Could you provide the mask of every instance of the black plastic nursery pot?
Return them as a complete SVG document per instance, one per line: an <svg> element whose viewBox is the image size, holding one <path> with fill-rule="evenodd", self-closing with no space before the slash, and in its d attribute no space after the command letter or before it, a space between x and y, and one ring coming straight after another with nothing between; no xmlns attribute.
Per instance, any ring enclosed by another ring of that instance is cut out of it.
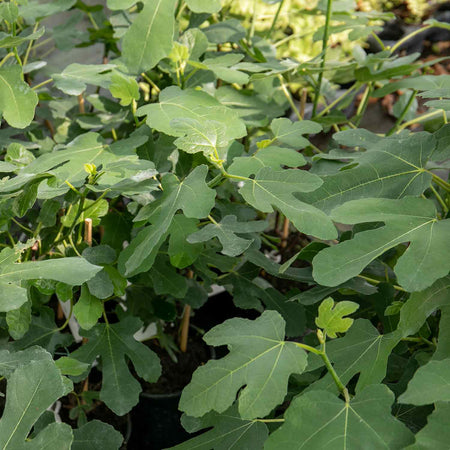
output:
<svg viewBox="0 0 450 450"><path fill-rule="evenodd" d="M127 450L159 450L173 446L187 440L191 435L184 430L180 422L181 413L178 408L181 392L169 394L157 394L141 393L139 404L133 410L131 414L132 426L131 436L128 442Z"/></svg>
<svg viewBox="0 0 450 450"><path fill-rule="evenodd" d="M139 402L130 413L132 425L132 432L126 448L130 450L160 450L168 448L188 440L192 435L185 431L181 424L181 413L178 408L183 388L188 384L195 369L209 360L216 358L215 348L207 346L195 328L191 327L188 342L188 352L177 354L177 359L173 360L165 350L155 345L151 348L159 354L162 366L162 375L156 384L143 383L143 391L140 396Z"/></svg>

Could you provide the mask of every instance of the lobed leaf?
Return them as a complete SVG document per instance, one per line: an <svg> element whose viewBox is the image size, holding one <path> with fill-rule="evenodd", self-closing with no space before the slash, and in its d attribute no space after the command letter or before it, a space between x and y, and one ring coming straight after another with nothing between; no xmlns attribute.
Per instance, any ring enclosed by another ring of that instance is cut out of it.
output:
<svg viewBox="0 0 450 450"><path fill-rule="evenodd" d="M331 217L337 222L351 224L382 221L386 225L376 229L357 233L354 238L323 250L313 259L313 276L318 283L327 286L335 286L359 274L369 263L389 249L401 243L410 242L408 248L399 259L394 269L400 285L410 292L420 291L431 285L438 279L448 274L450 270L450 261L445 256L450 250L450 245L447 238L450 228L450 220L437 220L434 204L429 200L408 197L400 200L382 199L366 199L351 201L333 210Z"/></svg>
<svg viewBox="0 0 450 450"><path fill-rule="evenodd" d="M89 341L72 353L71 357L85 363L92 364L99 354L102 364L103 380L99 398L117 415L123 415L130 411L139 401L139 395L142 389L139 383L129 371L126 358L130 359L138 375L148 382L154 382L160 377L161 369L158 357L148 347L134 339L133 335L141 328L142 324L138 318L128 317L115 324L100 323L90 330L82 333Z"/></svg>
<svg viewBox="0 0 450 450"><path fill-rule="evenodd" d="M290 374L303 372L306 366L306 353L292 342L284 342L285 322L276 311L265 311L259 318L253 321L237 318L229 320L209 331L204 337L208 345L228 345L230 353L222 359L210 361L195 371L191 382L182 392L179 408L187 414L196 417L201 416L211 410L221 413L228 409L234 401L238 391L244 386L239 396L239 414L244 419L251 419L265 416L276 406L282 402L287 392L287 384Z"/></svg>
<svg viewBox="0 0 450 450"><path fill-rule="evenodd" d="M343 316L351 314L359 308L359 305L353 302L347 301L340 301L335 304L332 298L328 297L319 305L317 318L315 320L316 325L324 331L330 338L335 338L337 332L345 332L350 328L353 323L353 319L349 318L344 318Z"/></svg>
<svg viewBox="0 0 450 450"><path fill-rule="evenodd" d="M162 59L169 55L173 45L173 40L175 24L175 16L174 18L176 0L144 0L144 7L125 34L123 38L122 47L122 56L131 74L139 74L147 71L152 68Z"/></svg>
<svg viewBox="0 0 450 450"><path fill-rule="evenodd" d="M413 441L413 434L405 425L391 415L391 406L394 401L394 394L385 385L373 385L366 388L355 396L348 404L344 402L331 393L324 391L311 391L299 396L292 402L285 415L285 421L283 425L268 437L264 450L297 450L303 448L327 448L353 450L364 448L377 448L402 449Z"/></svg>

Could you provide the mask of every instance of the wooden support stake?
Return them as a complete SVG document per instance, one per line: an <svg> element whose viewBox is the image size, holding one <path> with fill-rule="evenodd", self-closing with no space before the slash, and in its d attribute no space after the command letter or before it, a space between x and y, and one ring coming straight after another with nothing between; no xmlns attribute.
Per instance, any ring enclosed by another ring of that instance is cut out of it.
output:
<svg viewBox="0 0 450 450"><path fill-rule="evenodd" d="M180 347L180 351L185 352L187 351L187 347L189 331L190 318L191 310L191 306L189 305L185 305L183 316L181 324Z"/></svg>
<svg viewBox="0 0 450 450"><path fill-rule="evenodd" d="M285 216L285 219L283 225L282 237L281 246L282 248L286 248L289 235L289 227L290 221Z"/></svg>
<svg viewBox="0 0 450 450"><path fill-rule="evenodd" d="M84 114L85 112L85 101L83 95L84 94L79 94L78 97L79 112L80 114Z"/></svg>
<svg viewBox="0 0 450 450"><path fill-rule="evenodd" d="M305 88L303 88L302 93L300 107L300 114L303 120L304 116L306 103L307 97L307 89Z"/></svg>
<svg viewBox="0 0 450 450"><path fill-rule="evenodd" d="M85 226L84 231L84 239L86 243L90 246L92 246L92 219L90 218L86 218L84 222Z"/></svg>
<svg viewBox="0 0 450 450"><path fill-rule="evenodd" d="M180 349L184 354L187 350L188 339L189 333L190 320L191 310L191 306L186 304L184 308L183 315L181 323L181 329L179 343ZM188 278L191 279L193 278L193 274L192 270L188 270L187 275Z"/></svg>
<svg viewBox="0 0 450 450"><path fill-rule="evenodd" d="M59 320L63 320L65 316L64 317L64 313L61 306L59 302L58 301L57 308L57 319Z"/></svg>

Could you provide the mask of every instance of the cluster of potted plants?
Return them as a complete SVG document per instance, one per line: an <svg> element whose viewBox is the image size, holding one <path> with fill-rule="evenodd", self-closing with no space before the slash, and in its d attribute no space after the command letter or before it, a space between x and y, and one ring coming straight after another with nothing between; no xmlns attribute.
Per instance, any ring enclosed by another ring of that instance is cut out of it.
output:
<svg viewBox="0 0 450 450"><path fill-rule="evenodd" d="M258 32L258 0L246 28L227 0L107 0L105 5L91 5L79 0L14 0L0 2L0 111L2 118L0 172L0 361L1 391L0 448L4 450L37 449L197 449L448 448L450 395L449 310L450 291L449 226L450 75L433 75L433 65L444 58L422 61L419 55L399 52L409 40L434 27L448 29L448 24L433 20L388 48L377 34L389 14L361 12L352 1L322 1L304 12L320 24L314 35L321 53L305 62L277 57L276 21L289 5L279 0L269 28ZM104 50L97 64L74 62L61 70L52 69L52 52L91 48ZM372 101L388 96L393 101L392 116L374 131L360 126ZM352 43L352 55L335 61L328 52L333 35L344 33ZM368 53L362 43L370 36L380 46L376 53ZM54 17L64 17L67 22L48 28Z"/></svg>

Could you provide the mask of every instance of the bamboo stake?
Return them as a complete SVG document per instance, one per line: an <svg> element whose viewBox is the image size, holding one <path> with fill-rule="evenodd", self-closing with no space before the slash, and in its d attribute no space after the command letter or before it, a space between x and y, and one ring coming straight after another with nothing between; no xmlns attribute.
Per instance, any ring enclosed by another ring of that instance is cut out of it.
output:
<svg viewBox="0 0 450 450"><path fill-rule="evenodd" d="M85 112L85 103L84 99L83 94L79 94L78 97L79 112L80 114L84 114Z"/></svg>
<svg viewBox="0 0 450 450"><path fill-rule="evenodd" d="M84 221L84 239L86 243L90 246L92 246L92 219L87 217ZM82 392L84 392L88 391L89 387L89 376L87 376L83 383ZM88 342L88 338L83 338L82 343L82 345L84 345ZM83 398L82 399L82 404L86 404Z"/></svg>
<svg viewBox="0 0 450 450"><path fill-rule="evenodd" d="M285 219L283 225L282 237L281 246L282 248L286 248L289 235L289 227L290 221L285 216Z"/></svg>
<svg viewBox="0 0 450 450"><path fill-rule="evenodd" d="M90 218L86 218L84 222L85 227L84 230L84 239L86 243L90 246L92 246L92 219Z"/></svg>
<svg viewBox="0 0 450 450"><path fill-rule="evenodd" d="M189 333L190 318L191 310L191 305L185 305L182 318L181 325L181 330L179 343L180 349L184 354L187 350L188 339ZM193 278L193 274L192 270L188 270L187 275L188 278L191 279Z"/></svg>
<svg viewBox="0 0 450 450"><path fill-rule="evenodd" d="M300 114L303 119L304 117L305 109L307 98L307 89L305 88L303 88L302 93L300 107Z"/></svg>

